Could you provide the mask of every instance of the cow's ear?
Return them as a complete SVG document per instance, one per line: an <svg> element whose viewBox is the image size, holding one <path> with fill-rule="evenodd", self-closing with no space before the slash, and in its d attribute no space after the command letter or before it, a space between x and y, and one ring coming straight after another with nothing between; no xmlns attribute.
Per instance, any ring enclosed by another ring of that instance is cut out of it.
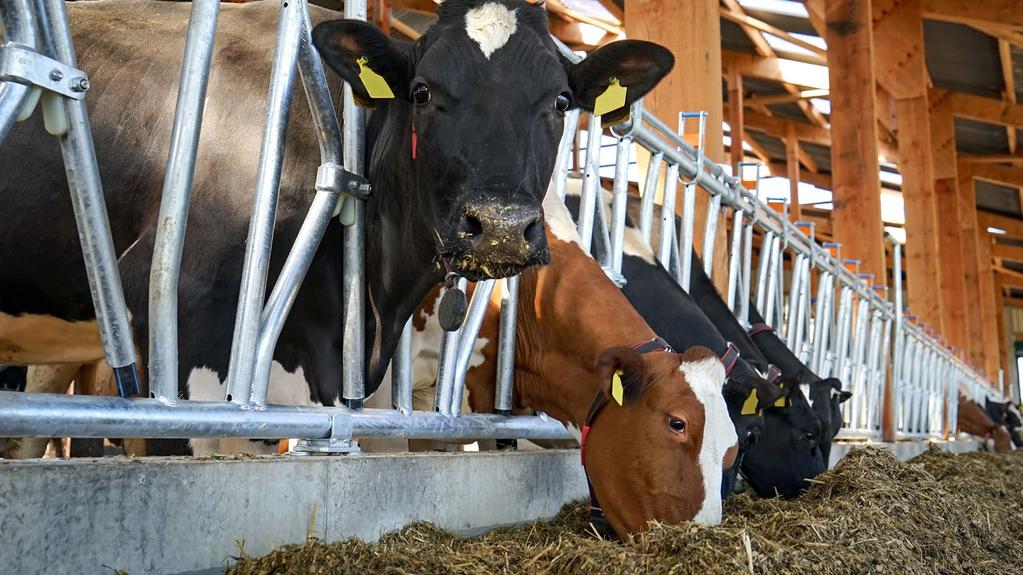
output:
<svg viewBox="0 0 1023 575"><path fill-rule="evenodd" d="M645 373L645 365L640 354L634 350L624 347L612 347L601 352L596 361L596 370L602 384L602 390L612 403L619 405L635 400L640 396L644 385Z"/></svg>
<svg viewBox="0 0 1023 575"><path fill-rule="evenodd" d="M848 391L840 391L837 396L839 404L843 403L848 400L852 397L852 392Z"/></svg>
<svg viewBox="0 0 1023 575"><path fill-rule="evenodd" d="M612 122L624 118L628 113L630 104L641 98L657 85L660 80L672 70L675 58L666 48L650 42L638 40L623 40L606 45L593 52L581 62L572 66L568 73L570 86L578 106L589 112L594 111L598 98L604 96L616 107L612 110L602 109L605 121ZM626 90L622 99L620 87Z"/></svg>
<svg viewBox="0 0 1023 575"><path fill-rule="evenodd" d="M410 61L382 31L373 24L357 20L336 20L319 23L312 31L313 43L327 64L345 81L352 87L355 97L363 103L371 104L376 100L395 98L407 99L412 74Z"/></svg>
<svg viewBox="0 0 1023 575"><path fill-rule="evenodd" d="M760 378L756 378L754 385L757 393L757 411L761 410L771 406L786 395L785 389L778 385Z"/></svg>

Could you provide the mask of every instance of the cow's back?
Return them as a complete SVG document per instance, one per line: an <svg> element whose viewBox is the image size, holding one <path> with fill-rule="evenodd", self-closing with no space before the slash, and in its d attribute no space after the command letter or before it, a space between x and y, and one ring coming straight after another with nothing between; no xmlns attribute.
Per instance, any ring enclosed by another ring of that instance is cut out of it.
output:
<svg viewBox="0 0 1023 575"><path fill-rule="evenodd" d="M91 86L86 98L116 251L121 260L127 301L134 314L141 313L166 161L190 7L189 3L125 1L71 3L67 5L80 66L89 74ZM244 240L258 160L278 11L275 4L259 2L244 5L222 4L195 176L182 280L198 286L222 269L221 245L238 245ZM15 128L0 148L0 194L9 220L0 229L0 312L53 314L69 319L87 319L93 313L59 146L44 130L38 109L31 119ZM301 87L296 88L278 219L295 219L310 202L318 155ZM310 7L315 21L333 13ZM144 251L134 257L123 257L134 250ZM282 231L283 239L290 239L290 230Z"/></svg>

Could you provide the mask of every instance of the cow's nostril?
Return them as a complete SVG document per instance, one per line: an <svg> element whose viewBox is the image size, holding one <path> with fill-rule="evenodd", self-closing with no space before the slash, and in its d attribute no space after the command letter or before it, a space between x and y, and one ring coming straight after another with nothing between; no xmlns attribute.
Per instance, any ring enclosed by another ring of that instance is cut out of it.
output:
<svg viewBox="0 0 1023 575"><path fill-rule="evenodd" d="M544 237L545 233L544 227L542 222L542 218L538 217L525 227L523 234L526 241L530 243L534 242Z"/></svg>
<svg viewBox="0 0 1023 575"><path fill-rule="evenodd" d="M466 214L459 234L462 239L471 239L482 234L483 230L483 226L481 220L477 217L470 214Z"/></svg>

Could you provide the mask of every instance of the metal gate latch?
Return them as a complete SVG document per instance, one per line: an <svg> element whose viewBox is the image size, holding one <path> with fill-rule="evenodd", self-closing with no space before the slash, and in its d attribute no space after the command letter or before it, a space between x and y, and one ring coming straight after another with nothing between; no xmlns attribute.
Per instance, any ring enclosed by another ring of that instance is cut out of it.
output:
<svg viewBox="0 0 1023 575"><path fill-rule="evenodd" d="M79 101L89 88L89 81L86 73L80 69L69 66L20 44L9 42L0 47L0 81L8 81L26 85L33 85Z"/></svg>

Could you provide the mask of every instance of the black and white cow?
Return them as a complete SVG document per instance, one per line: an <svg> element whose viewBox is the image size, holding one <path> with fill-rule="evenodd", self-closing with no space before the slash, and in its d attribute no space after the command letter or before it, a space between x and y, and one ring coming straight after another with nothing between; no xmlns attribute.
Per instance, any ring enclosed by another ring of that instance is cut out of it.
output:
<svg viewBox="0 0 1023 575"><path fill-rule="evenodd" d="M674 65L670 52L652 43L628 40L607 45L576 66L561 57L549 35L545 10L521 0L449 0L439 7L437 24L415 43L402 50L375 26L359 21L325 21L336 14L310 5L314 42L327 64L352 86L358 100L375 107L367 128L367 173L374 190L366 205L367 351L367 393L376 390L406 318L448 268L471 279L505 276L548 260L541 201L551 174L566 110L576 106L589 111L614 77L628 89L626 105L649 91ZM206 399L222 399L256 169L278 10L271 2L221 6L180 282L180 378L183 394ZM68 4L80 64L89 74L92 86L87 99L114 242L137 345L146 354L148 277L189 6L182 3L127 1ZM0 148L0 189L6 211L17 216L0 229L0 363L90 362L102 357L61 157L38 116L14 130ZM295 397L331 405L339 396L341 373L341 226L331 222L296 300L275 352L275 368L308 383ZM302 97L295 97L288 133L268 285L272 287L311 201L319 155L311 119ZM385 79L394 99L373 98L359 78L360 60ZM207 381L200 390L188 380Z"/></svg>
<svg viewBox="0 0 1023 575"><path fill-rule="evenodd" d="M1008 431L1012 440L1014 447L1018 448L1023 447L1023 441L1020 434L1023 423L1018 410L1012 402L998 402L994 401L989 398L985 398L985 409L992 420L997 425L1004 426Z"/></svg>

